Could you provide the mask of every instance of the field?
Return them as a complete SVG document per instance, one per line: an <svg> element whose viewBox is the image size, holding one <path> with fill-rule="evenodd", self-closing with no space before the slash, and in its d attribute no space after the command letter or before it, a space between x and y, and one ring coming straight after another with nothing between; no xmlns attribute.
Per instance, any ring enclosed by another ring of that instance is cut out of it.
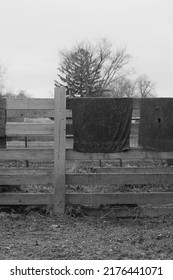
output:
<svg viewBox="0 0 173 280"><path fill-rule="evenodd" d="M157 217L141 217L139 214L139 209L137 205L133 207L124 207L124 217L119 217L112 214L116 207L100 207L99 211L78 206L74 207L67 205L66 214L62 217L53 216L51 207L45 206L30 206L26 207L18 206L12 207L0 206L0 220L1 224L0 237L0 260L21 259L29 259L33 260L38 259L116 259L173 259L173 214L170 212L164 215L157 215ZM87 192L126 191L140 191L140 186L97 186L94 188L91 186L66 186L67 191L73 192L82 191ZM31 192L53 192L53 186L20 186L14 191ZM82 173L89 172L95 172L94 168L85 162L78 165L72 165L68 167L68 172L78 172ZM159 191L157 186L142 186L143 190L148 191ZM172 186L160 186L159 190L172 191ZM10 162L11 167L24 165L25 163ZM133 214L131 218L126 215L130 210ZM39 167L33 163L29 163L31 167ZM47 166L52 167L52 161ZM146 164L140 162L140 166ZM43 163L40 168L44 168Z"/></svg>

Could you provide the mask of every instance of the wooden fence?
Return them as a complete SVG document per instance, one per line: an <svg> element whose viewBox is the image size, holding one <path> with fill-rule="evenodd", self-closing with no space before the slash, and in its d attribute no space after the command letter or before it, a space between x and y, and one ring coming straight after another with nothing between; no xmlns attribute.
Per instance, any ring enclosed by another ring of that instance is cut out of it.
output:
<svg viewBox="0 0 173 280"><path fill-rule="evenodd" d="M50 184L54 185L54 193L0 193L0 205L52 205L55 214L64 214L66 203L73 204L77 204L90 206L104 204L172 204L173 198L173 192L142 192L134 193L130 192L124 193L65 193L65 185L111 185L136 184L140 185L147 184L165 185L173 182L173 168L156 167L148 168L144 167L136 168L100 168L94 173L79 174L77 173L66 173L66 161L123 160L133 160L140 159L151 160L156 159L158 160L173 159L173 152L160 152L144 151L139 148L137 144L137 139L139 123L140 99L133 99L133 109L131 131L131 138L135 140L135 145L131 139L132 149L126 152L116 153L80 153L73 151L73 139L72 135L66 135L66 125L72 123L72 112L66 109L66 97L65 90L60 88L55 88L55 95L54 99L7 99L6 104L7 119L6 130L7 137L16 137L16 142L21 142L22 137L30 139L37 136L35 144L32 140L27 143L33 143L24 147L20 146L15 146L14 142L7 146L6 150L0 148L0 160L33 161L43 162L54 161L54 170L52 171L48 168L41 169L23 168L0 168L0 185L6 186L13 185L41 185ZM54 118L54 122L46 123L26 123L14 122L14 118ZM53 146L51 141L38 142L39 136L41 140L43 136L54 140ZM52 144L47 145L48 142Z"/></svg>

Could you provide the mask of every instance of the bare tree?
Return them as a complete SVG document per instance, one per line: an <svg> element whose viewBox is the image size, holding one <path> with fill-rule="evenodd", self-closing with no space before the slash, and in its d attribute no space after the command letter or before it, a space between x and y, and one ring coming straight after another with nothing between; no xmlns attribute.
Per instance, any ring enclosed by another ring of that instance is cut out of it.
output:
<svg viewBox="0 0 173 280"><path fill-rule="evenodd" d="M147 75L143 74L144 75L139 76L136 81L135 85L136 95L139 97L144 98L149 97L153 97L157 96L155 94L155 86L154 82L151 81Z"/></svg>
<svg viewBox="0 0 173 280"><path fill-rule="evenodd" d="M132 80L124 76L120 77L112 84L112 87L109 95L112 97L116 97L120 98L125 97L135 97L135 82Z"/></svg>
<svg viewBox="0 0 173 280"><path fill-rule="evenodd" d="M58 81L54 81L56 85L62 85L67 87L72 93L72 94L77 93L83 96L102 96L105 90L108 90L118 77L124 75L125 70L125 66L129 63L130 56L126 53L126 49L121 49L114 52L112 50L112 46L106 39L102 39L98 44L94 46L91 43L85 42L79 44L74 48L70 51L65 51L61 52L61 60L60 65L58 68Z"/></svg>

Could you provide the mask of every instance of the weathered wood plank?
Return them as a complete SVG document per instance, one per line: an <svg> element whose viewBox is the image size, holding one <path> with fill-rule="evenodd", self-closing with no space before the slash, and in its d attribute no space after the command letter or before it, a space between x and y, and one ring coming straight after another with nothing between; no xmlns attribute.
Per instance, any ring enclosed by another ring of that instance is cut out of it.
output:
<svg viewBox="0 0 173 280"><path fill-rule="evenodd" d="M98 153L94 154L86 153L79 153L72 150L67 150L66 153L66 160L90 160L88 161L97 160L112 160L121 159L125 160L134 159L144 159L148 160L159 159L173 159L173 152L168 153L166 152L155 153L153 152L145 152L138 149L131 149L130 151L122 153L112 153L108 154ZM18 149L9 148L5 150L0 150L0 159L3 160L35 160L46 161L53 160L53 149L39 149L35 148L31 149L32 148L22 149L24 148Z"/></svg>
<svg viewBox="0 0 173 280"><path fill-rule="evenodd" d="M31 109L33 110L25 109L21 109L15 110L9 109L11 110L7 110L7 121L11 122L10 121L10 119L21 118L53 118L54 116L54 110L40 109Z"/></svg>
<svg viewBox="0 0 173 280"><path fill-rule="evenodd" d="M53 194L33 194L27 193L28 194L22 193L18 194L14 193L1 193L0 196L0 205L52 205L53 203Z"/></svg>
<svg viewBox="0 0 173 280"><path fill-rule="evenodd" d="M173 172L173 168L169 167L97 167L95 168L94 168L97 173L116 173L120 174L139 173L145 173L149 174L151 173L156 174L161 173L172 174Z"/></svg>
<svg viewBox="0 0 173 280"><path fill-rule="evenodd" d="M21 118L54 118L54 109L8 109L7 112L7 119L10 123L10 119ZM71 120L72 116L72 111L70 110L66 110L66 118ZM0 116L1 118L1 114Z"/></svg>
<svg viewBox="0 0 173 280"><path fill-rule="evenodd" d="M53 176L50 172L50 174L45 174L42 172L39 173L38 171L36 172L29 172L21 174L21 172L18 174L0 174L0 186L3 185L3 186L6 185L46 185L53 184Z"/></svg>
<svg viewBox="0 0 173 280"><path fill-rule="evenodd" d="M50 148L54 148L54 141L29 141L27 142L28 148L33 148L33 147L37 148L46 147ZM25 146L25 142L23 141L10 141L8 142L7 143L7 148L24 148ZM66 149L73 149L73 139L71 138L66 138Z"/></svg>
<svg viewBox="0 0 173 280"><path fill-rule="evenodd" d="M6 109L9 110L15 110L13 109L22 110L28 110L39 109L37 110L44 109L53 110L54 108L54 99L48 99L28 98L23 99L25 98L18 99L20 98L15 99L11 98L7 98L6 101Z"/></svg>
<svg viewBox="0 0 173 280"><path fill-rule="evenodd" d="M134 173L128 174L105 173L96 173L80 174L75 173L71 174L66 174L66 184L73 185L113 185L134 184L140 184L138 185L145 184L153 184L160 185L173 184L173 173L169 173L151 174Z"/></svg>
<svg viewBox="0 0 173 280"><path fill-rule="evenodd" d="M54 210L53 208L54 214L64 214L65 210L65 166L66 158L65 160L66 148L66 92L64 88L55 88L55 93L54 97L55 101L55 109L54 130Z"/></svg>
<svg viewBox="0 0 173 280"><path fill-rule="evenodd" d="M107 193L101 194L95 193L89 194L77 193L79 194L73 193L67 193L66 196L66 202L70 204L75 204L88 205L92 206L94 205L109 204L107 205L114 204L164 204L162 205L168 204L172 204L173 202L173 192L168 192L166 193L160 192L158 193Z"/></svg>
<svg viewBox="0 0 173 280"><path fill-rule="evenodd" d="M156 205L139 205L136 207L129 206L125 205L115 205L117 206L113 206L110 208L103 208L98 206L96 207L86 206L82 206L81 208L83 213L87 215L88 216L104 217L111 218L133 218L131 217L139 218L154 217L158 217L172 215L173 213L173 205L166 205L162 206Z"/></svg>
<svg viewBox="0 0 173 280"><path fill-rule="evenodd" d="M19 168L13 167L9 167L11 168L0 168L0 176L3 175L15 175L13 174L17 175L24 174L28 175L26 174L33 175L31 174L38 175L42 175L40 174L48 175L53 174L53 167L41 168L38 169L30 167L26 168L25 167L23 168L24 167Z"/></svg>
<svg viewBox="0 0 173 280"><path fill-rule="evenodd" d="M53 149L31 149L27 148L29 149L11 149L1 150L0 148L0 159L3 160L25 160L42 161L49 161L53 160L53 153L54 153Z"/></svg>
<svg viewBox="0 0 173 280"><path fill-rule="evenodd" d="M54 126L53 124L31 123L7 123L6 126L6 134L7 136L20 135L53 135L54 131Z"/></svg>
<svg viewBox="0 0 173 280"><path fill-rule="evenodd" d="M134 149L129 150L129 151L117 153L92 153L82 153L76 152L72 150L67 150L66 155L66 159L69 160L110 160L121 159L125 160L136 159L152 159L150 160L157 159L173 159L173 152L162 152L146 151L134 148Z"/></svg>

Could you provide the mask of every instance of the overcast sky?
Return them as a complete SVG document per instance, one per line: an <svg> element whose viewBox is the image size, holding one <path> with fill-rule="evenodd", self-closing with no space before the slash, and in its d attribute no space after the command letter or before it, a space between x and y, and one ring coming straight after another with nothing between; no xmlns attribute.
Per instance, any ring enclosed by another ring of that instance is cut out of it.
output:
<svg viewBox="0 0 173 280"><path fill-rule="evenodd" d="M16 92L20 90L26 90L26 92L35 97L49 97L53 92L58 64L58 51L64 49L69 49L76 43L84 40L88 40L94 42L100 38L105 37L112 42L115 47L127 47L127 51L132 55L133 59L131 64L136 70L136 75L147 74L156 85L156 91L158 96L169 97L173 97L173 0L0 0L0 63L6 65L7 71L5 82L6 89L10 89Z"/></svg>

